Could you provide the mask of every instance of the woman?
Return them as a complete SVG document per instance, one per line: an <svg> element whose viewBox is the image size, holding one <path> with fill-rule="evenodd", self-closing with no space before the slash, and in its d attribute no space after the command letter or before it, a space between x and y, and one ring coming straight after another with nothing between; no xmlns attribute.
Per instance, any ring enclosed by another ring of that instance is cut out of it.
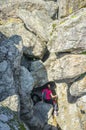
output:
<svg viewBox="0 0 86 130"><path fill-rule="evenodd" d="M53 111L55 116L56 114L57 116L57 95L53 95L51 89L50 84L48 84L47 88L43 89L42 94L42 98L45 102L53 105L54 111Z"/></svg>

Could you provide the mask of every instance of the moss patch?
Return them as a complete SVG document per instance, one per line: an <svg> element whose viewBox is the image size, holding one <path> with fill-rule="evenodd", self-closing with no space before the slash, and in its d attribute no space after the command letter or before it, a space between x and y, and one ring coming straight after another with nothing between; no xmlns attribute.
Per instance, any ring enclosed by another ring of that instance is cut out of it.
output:
<svg viewBox="0 0 86 130"><path fill-rule="evenodd" d="M74 11L73 10L72 8L69 8L69 12L70 14Z"/></svg>
<svg viewBox="0 0 86 130"><path fill-rule="evenodd" d="M86 55L86 51L83 52L79 54L82 54Z"/></svg>
<svg viewBox="0 0 86 130"><path fill-rule="evenodd" d="M72 18L76 18L78 16L74 15L72 16L70 17Z"/></svg>
<svg viewBox="0 0 86 130"><path fill-rule="evenodd" d="M56 23L52 24L53 29L57 28L56 27L56 24L54 24Z"/></svg>
<svg viewBox="0 0 86 130"><path fill-rule="evenodd" d="M65 22L65 20L63 20L59 22L61 23L59 24L64 24Z"/></svg>
<svg viewBox="0 0 86 130"><path fill-rule="evenodd" d="M11 23L23 23L21 22L23 21L18 18L10 18L6 20L2 19L0 21L0 25L3 25Z"/></svg>
<svg viewBox="0 0 86 130"><path fill-rule="evenodd" d="M24 124L20 124L20 126L19 130L26 130L26 127L25 129Z"/></svg>

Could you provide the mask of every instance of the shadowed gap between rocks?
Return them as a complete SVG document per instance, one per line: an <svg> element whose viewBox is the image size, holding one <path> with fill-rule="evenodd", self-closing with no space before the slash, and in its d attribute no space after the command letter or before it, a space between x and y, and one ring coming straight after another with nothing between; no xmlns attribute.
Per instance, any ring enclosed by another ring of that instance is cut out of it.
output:
<svg viewBox="0 0 86 130"><path fill-rule="evenodd" d="M78 96L75 96L71 95L70 90L71 86L73 83L78 81L82 79L86 76L86 72L84 73L83 73L72 78L63 79L59 80L55 80L56 83L66 83L68 86L67 92L67 96L68 102L72 104L77 102L78 99L85 95L86 95L86 92L84 92Z"/></svg>
<svg viewBox="0 0 86 130"><path fill-rule="evenodd" d="M31 97L33 101L34 105L33 107L33 111L34 113L32 117L30 117L30 111L29 107L28 110L25 106L24 100L23 102L22 100L22 96L20 93L20 99L21 97L20 102L20 106L21 110L20 115L21 119L28 125L31 130L37 129L38 130L42 130L46 129L42 127L47 127L47 130L50 129L48 130L52 130L56 129L55 130L59 129L60 130L60 126L58 124L56 127L48 124L48 117L47 113L48 113L50 109L49 109L49 104L45 103L43 103L41 104L41 99L39 95L41 95L41 94L40 90L45 87L47 86L48 81L47 77L47 73L45 67L43 67L45 71L44 72L46 81L45 79L45 83L47 84L41 86L39 85L41 81L40 80L36 82L38 82L38 88L34 88L35 91L37 89L39 92L36 91L38 93L35 93L35 98L36 102L34 103L34 98L33 100L34 93L32 92L33 97L32 95ZM31 68L31 62L38 61L40 60L36 57L34 56L32 56L32 57L28 55L24 54L23 53L22 62L21 60L21 65L25 67L26 68L31 72L30 66ZM43 58L44 61L46 58L48 58L49 54L49 52L47 55L47 52ZM41 113L42 109L42 107L44 107L46 105L48 106L44 108L48 108L48 109L44 109L44 111ZM55 84L56 83L52 82L52 86L55 86ZM41 112L39 106L41 105L39 104L43 105L41 107ZM42 116L42 113L44 113L45 110L45 117L44 116L43 118L44 114ZM55 95L55 91L53 88L52 90ZM38 107L35 106L38 104ZM25 66L25 62L26 60L26 64ZM42 62L41 65L43 66ZM23 59L24 57L25 61Z"/></svg>

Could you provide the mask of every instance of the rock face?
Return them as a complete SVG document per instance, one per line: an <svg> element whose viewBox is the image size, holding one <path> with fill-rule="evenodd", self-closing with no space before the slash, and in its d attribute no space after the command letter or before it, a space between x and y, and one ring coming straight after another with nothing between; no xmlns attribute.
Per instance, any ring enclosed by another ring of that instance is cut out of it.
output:
<svg viewBox="0 0 86 130"><path fill-rule="evenodd" d="M58 22L58 21L53 22L53 24L51 24L50 33L49 32L50 37L48 38L50 38L48 44L48 48L50 51L51 52L59 53L63 52L76 53L81 53L85 51L86 49L86 42L85 44L86 38L86 23L85 25L86 20L86 16L85 11L86 13L86 8L84 8L80 10L75 13L74 13L67 18L63 19Z"/></svg>
<svg viewBox="0 0 86 130"><path fill-rule="evenodd" d="M22 126L25 130L24 124L20 122L18 118L20 106L19 99L18 91L19 87L19 81L15 79L19 77L20 62L22 54L22 38L19 36L15 35L7 39L2 39L2 42L0 44L0 79L1 77L0 82L0 129L3 130L18 130L23 128L21 128Z"/></svg>
<svg viewBox="0 0 86 130"><path fill-rule="evenodd" d="M67 16L72 13L80 9L81 8L86 7L86 0L77 0L73 1L69 0L58 0L59 8L59 17L63 17Z"/></svg>
<svg viewBox="0 0 86 130"><path fill-rule="evenodd" d="M86 130L86 0L24 0L0 0L0 130L74 130ZM31 95L33 88L39 89L49 81L54 81L56 85L55 91L58 96L58 116L54 118L53 111L53 106L44 102L40 101L39 96L34 98L38 101L35 105Z"/></svg>
<svg viewBox="0 0 86 130"><path fill-rule="evenodd" d="M32 62L31 67L31 72L36 80L40 82L37 83L42 84L43 84L43 80L45 80L46 83L48 79L49 80L57 80L70 79L76 77L81 74L85 73L86 67L86 56L84 55L64 55L66 56L59 58L61 59L57 59L55 55L51 54L50 58L48 58L48 60L43 64L42 65L40 61L36 61Z"/></svg>

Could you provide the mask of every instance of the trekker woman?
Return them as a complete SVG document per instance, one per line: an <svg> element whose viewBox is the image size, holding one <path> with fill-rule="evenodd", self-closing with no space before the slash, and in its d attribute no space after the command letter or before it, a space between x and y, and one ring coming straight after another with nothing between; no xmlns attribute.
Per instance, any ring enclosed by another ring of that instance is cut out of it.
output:
<svg viewBox="0 0 86 130"><path fill-rule="evenodd" d="M53 111L55 116L56 114L57 116L57 95L53 95L51 89L50 84L48 84L47 88L43 89L42 94L42 98L45 102L53 105L54 111Z"/></svg>

